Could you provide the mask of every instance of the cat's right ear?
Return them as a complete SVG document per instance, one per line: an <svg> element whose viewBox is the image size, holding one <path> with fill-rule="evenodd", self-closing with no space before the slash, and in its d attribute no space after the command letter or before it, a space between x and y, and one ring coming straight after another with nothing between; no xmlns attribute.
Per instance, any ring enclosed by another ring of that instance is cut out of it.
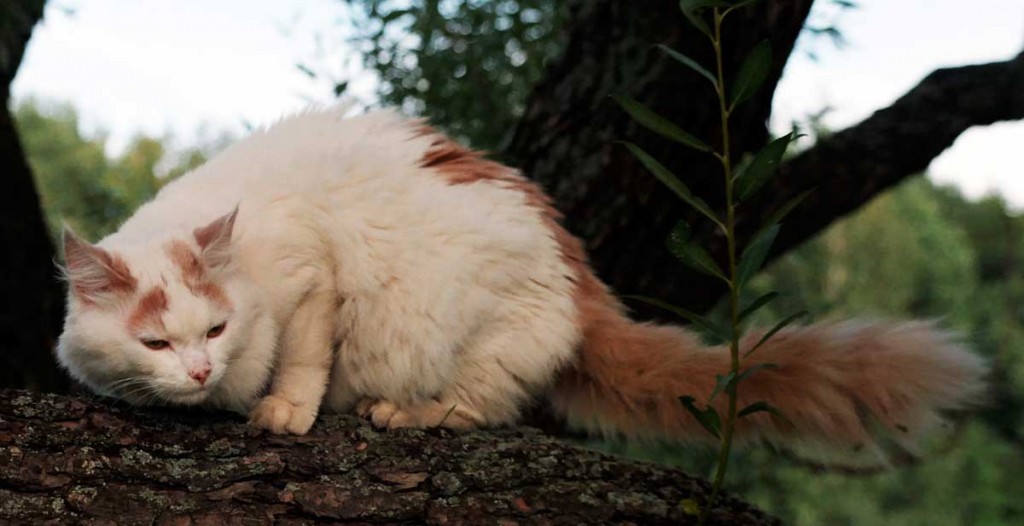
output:
<svg viewBox="0 0 1024 526"><path fill-rule="evenodd" d="M73 294L88 304L112 295L132 292L136 286L136 280L131 274L126 264L120 258L101 248L90 244L79 237L65 224L62 235L65 265L64 273Z"/></svg>
<svg viewBox="0 0 1024 526"><path fill-rule="evenodd" d="M235 221L240 207L236 206L233 211L216 219L207 225L193 230L194 237L202 252L203 258L208 266L212 268L222 267L230 261L231 251L231 242Z"/></svg>

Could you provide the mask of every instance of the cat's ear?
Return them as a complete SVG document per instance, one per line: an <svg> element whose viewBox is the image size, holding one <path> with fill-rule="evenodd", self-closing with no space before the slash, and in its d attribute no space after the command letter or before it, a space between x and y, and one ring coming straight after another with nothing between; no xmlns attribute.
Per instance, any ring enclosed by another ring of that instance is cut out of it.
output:
<svg viewBox="0 0 1024 526"><path fill-rule="evenodd" d="M72 292L81 300L90 303L105 297L133 292L137 282L122 259L99 247L92 245L78 237L66 224L62 232L65 266L64 271Z"/></svg>
<svg viewBox="0 0 1024 526"><path fill-rule="evenodd" d="M209 267L216 268L225 265L230 261L231 245L231 238L236 218L239 210L237 206L232 212L216 219L208 225L195 229L193 233L196 241L201 249L203 259Z"/></svg>

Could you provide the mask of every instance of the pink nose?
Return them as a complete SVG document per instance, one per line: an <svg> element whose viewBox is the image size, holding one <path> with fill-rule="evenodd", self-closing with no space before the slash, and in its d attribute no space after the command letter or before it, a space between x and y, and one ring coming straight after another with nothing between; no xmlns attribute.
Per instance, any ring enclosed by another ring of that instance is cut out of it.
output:
<svg viewBox="0 0 1024 526"><path fill-rule="evenodd" d="M212 368L208 365L191 369L189 372L189 376L197 381L202 385L204 385L209 376Z"/></svg>

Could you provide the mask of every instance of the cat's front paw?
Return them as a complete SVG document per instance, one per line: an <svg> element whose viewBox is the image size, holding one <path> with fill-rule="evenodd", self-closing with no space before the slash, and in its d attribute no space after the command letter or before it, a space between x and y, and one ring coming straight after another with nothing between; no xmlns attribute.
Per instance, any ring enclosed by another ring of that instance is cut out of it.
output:
<svg viewBox="0 0 1024 526"><path fill-rule="evenodd" d="M302 435L307 433L315 421L318 407L309 407L298 405L276 396L269 395L261 399L249 415L249 424L259 428L267 430L275 434L289 434Z"/></svg>

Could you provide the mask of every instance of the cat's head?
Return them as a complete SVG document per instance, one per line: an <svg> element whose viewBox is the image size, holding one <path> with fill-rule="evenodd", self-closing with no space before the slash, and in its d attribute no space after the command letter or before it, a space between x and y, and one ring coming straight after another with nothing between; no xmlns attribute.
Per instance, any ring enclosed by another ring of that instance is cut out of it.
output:
<svg viewBox="0 0 1024 526"><path fill-rule="evenodd" d="M140 404L151 403L196 404L208 399L225 373L226 367L250 339L246 333L254 312L241 274L231 262L232 236L237 210L181 238L148 240L137 244L118 244L116 249L106 249L83 241L66 228L64 234L65 273L68 283L68 313L57 351L60 363L77 379L99 393Z"/></svg>

